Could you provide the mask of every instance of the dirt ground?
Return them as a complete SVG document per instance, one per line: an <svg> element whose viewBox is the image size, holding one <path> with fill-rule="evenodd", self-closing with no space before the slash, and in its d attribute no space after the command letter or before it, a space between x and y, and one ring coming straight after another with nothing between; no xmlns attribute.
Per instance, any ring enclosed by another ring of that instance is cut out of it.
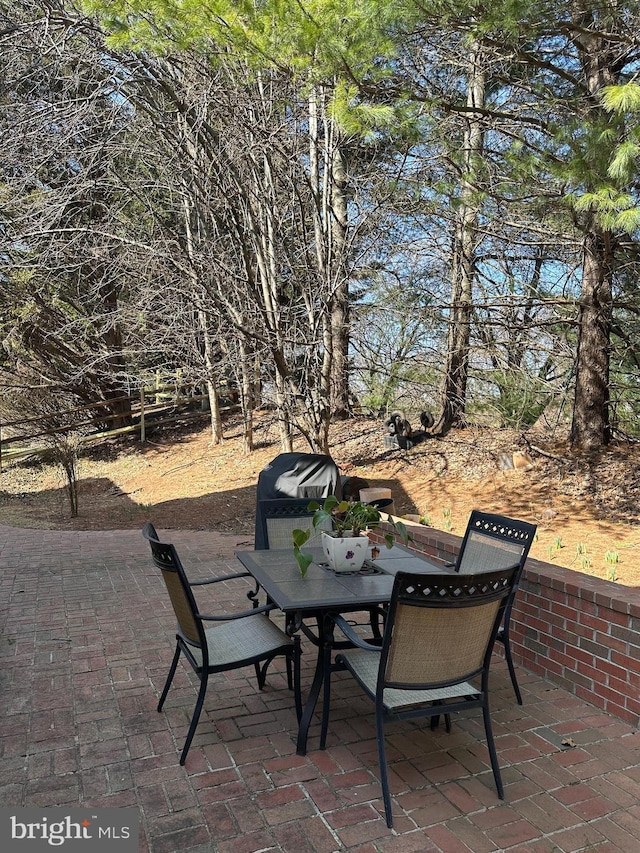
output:
<svg viewBox="0 0 640 853"><path fill-rule="evenodd" d="M397 515L417 514L434 527L462 535L470 511L476 507L538 523L538 534L530 555L628 586L640 586L640 444L614 444L600 460L571 456L562 443L550 444L545 434L473 428L454 432L442 439L430 439L407 451L385 449L383 422L358 419L334 426L331 453L343 475L365 478L370 485L391 488ZM257 449L249 455L242 455L240 423L235 417L227 421L224 444L213 446L206 423L150 435L145 445L131 439L86 450L80 460L79 515L71 519L61 468L38 460L7 465L0 475L0 523L12 526L59 529L128 529L140 527L149 519L162 529L207 529L246 535L247 544L253 544L257 476L280 451L275 428L263 417L256 432ZM533 463L530 470L503 470L504 457L526 449ZM309 451L300 441L295 450Z"/></svg>

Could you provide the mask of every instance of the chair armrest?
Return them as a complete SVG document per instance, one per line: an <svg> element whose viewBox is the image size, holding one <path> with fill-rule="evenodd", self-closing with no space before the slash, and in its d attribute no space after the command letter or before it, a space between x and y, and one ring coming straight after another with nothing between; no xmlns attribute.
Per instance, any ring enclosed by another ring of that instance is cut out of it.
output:
<svg viewBox="0 0 640 853"><path fill-rule="evenodd" d="M212 578L204 580L194 581L189 583L189 586L197 586L217 583L243 577L249 577L251 576L249 572L244 571L231 574L220 577Z"/></svg>
<svg viewBox="0 0 640 853"><path fill-rule="evenodd" d="M235 612L231 614L217 615L205 615L198 612L196 615L204 621L231 621L262 613L267 613L277 608L272 604L268 604L258 607L254 607L248 610Z"/></svg>
<svg viewBox="0 0 640 853"><path fill-rule="evenodd" d="M369 651L381 652L381 646L368 642L362 638L354 631L352 626L341 615L337 614L329 614L329 617L333 622L342 632L349 641L356 647Z"/></svg>

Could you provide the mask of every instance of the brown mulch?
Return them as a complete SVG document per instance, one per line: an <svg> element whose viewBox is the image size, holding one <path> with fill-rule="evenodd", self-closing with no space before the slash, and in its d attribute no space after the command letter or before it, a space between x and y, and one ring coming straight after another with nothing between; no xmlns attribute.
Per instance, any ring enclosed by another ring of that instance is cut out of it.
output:
<svg viewBox="0 0 640 853"><path fill-rule="evenodd" d="M344 475L365 478L371 485L391 488L397 514L418 513L432 526L462 535L469 512L476 506L538 523L538 537L532 549L533 556L631 586L640 586L640 529L637 522L640 503L640 444L614 443L599 460L571 454L561 441L550 442L546 434L477 428L451 432L444 438L427 440L408 451L385 449L383 422L360 418L333 426L331 453ZM141 527L147 519L163 529L206 529L240 534L253 541L257 476L263 467L280 452L276 432L265 416L258 421L255 452L242 455L240 424L236 416L227 421L225 443L213 446L207 425L184 427L151 435L143 446L132 438L87 449L80 462L79 516L70 518L63 476L57 466L36 459L6 466L0 477L0 523L25 527L65 529L128 529ZM503 470L503 458L523 449L529 453L533 464L530 470ZM301 442L295 449L308 450Z"/></svg>

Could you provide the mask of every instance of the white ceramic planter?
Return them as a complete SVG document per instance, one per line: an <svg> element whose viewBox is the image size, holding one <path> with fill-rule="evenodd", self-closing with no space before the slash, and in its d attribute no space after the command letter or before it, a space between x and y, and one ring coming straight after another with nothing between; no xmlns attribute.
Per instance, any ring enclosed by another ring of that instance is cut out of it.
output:
<svg viewBox="0 0 640 853"><path fill-rule="evenodd" d="M367 536L349 537L340 537L322 532L322 548L328 563L336 572L350 572L359 571L370 552L370 544Z"/></svg>

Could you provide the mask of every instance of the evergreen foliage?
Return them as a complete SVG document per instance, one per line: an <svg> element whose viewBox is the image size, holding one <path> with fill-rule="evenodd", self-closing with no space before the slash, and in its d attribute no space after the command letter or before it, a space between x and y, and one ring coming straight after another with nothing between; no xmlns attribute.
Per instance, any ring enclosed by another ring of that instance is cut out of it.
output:
<svg viewBox="0 0 640 853"><path fill-rule="evenodd" d="M144 368L184 365L193 382L209 386L214 407L217 383L232 375L240 388L249 449L251 410L264 402L275 407L285 449L297 432L315 449L327 449L330 421L351 409L354 397L379 412L407 403L417 411L436 399L442 433L481 410L495 412L496 423L526 425L571 389L573 404L573 445L598 451L615 432L631 433L638 413L638 345L640 86L636 82L640 4L546 0L499 0L488 7L477 0L308 0L240 0L82 0L83 17L68 3L2 2L3 136L9 140L0 158L4 294L0 297L3 350L0 365L6 385L19 368L79 397L113 396Z"/></svg>

